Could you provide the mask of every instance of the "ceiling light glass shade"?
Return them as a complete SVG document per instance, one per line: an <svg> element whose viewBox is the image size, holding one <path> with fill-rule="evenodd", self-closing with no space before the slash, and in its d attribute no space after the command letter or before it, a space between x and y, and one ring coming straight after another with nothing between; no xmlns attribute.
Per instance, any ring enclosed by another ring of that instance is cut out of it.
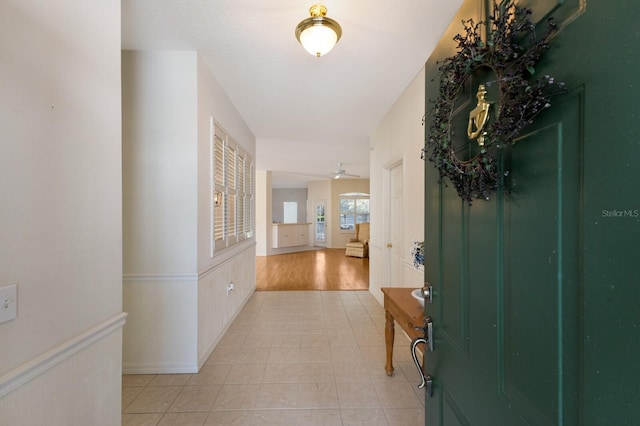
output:
<svg viewBox="0 0 640 426"><path fill-rule="evenodd" d="M295 33L298 40L309 53L315 56L319 57L329 52L335 45L340 38L342 33L342 29L336 21L325 16L327 11L326 7L321 5L313 5L309 10L311 17L304 20L297 25Z"/></svg>

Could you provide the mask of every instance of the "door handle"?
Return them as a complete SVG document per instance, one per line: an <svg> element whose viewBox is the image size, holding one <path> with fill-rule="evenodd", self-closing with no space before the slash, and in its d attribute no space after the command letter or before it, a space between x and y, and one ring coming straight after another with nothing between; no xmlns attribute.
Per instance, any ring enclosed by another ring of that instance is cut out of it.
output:
<svg viewBox="0 0 640 426"><path fill-rule="evenodd" d="M420 343L427 344L426 338L422 337L417 337L412 340L411 345L411 352L413 360L419 372L421 378L421 382L418 386L419 390L420 389L424 388L426 384L426 377L423 370L423 366L420 363L417 357L417 345L422 344ZM420 328L419 326L415 328Z"/></svg>
<svg viewBox="0 0 640 426"><path fill-rule="evenodd" d="M427 284L421 289L421 294L424 299L425 299L425 303L433 304L433 288L429 283L425 283Z"/></svg>
<svg viewBox="0 0 640 426"><path fill-rule="evenodd" d="M429 397L433 397L433 381L431 376L427 374L426 377L426 393Z"/></svg>
<svg viewBox="0 0 640 426"><path fill-rule="evenodd" d="M433 323L430 317L426 317L425 320L427 330L427 339L430 352L433 352L434 350L433 328Z"/></svg>
<svg viewBox="0 0 640 426"><path fill-rule="evenodd" d="M392 248L393 247L392 243L387 243L386 246L388 248Z"/></svg>
<svg viewBox="0 0 640 426"><path fill-rule="evenodd" d="M424 373L424 366L420 364L417 355L417 346L420 344L428 345L430 351L433 352L434 349L433 344L433 323L430 317L425 317L425 327L414 327L415 330L422 331L427 336L414 338L411 343L411 352L413 361L421 376L421 382L418 388L421 389L426 386L426 392L429 397L433 396L432 380L431 376Z"/></svg>

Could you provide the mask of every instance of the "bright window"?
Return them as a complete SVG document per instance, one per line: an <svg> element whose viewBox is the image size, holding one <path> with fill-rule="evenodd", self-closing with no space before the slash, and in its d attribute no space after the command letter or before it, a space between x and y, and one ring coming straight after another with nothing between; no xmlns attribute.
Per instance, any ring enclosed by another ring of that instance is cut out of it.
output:
<svg viewBox="0 0 640 426"><path fill-rule="evenodd" d="M355 224L369 222L369 194L363 193L346 193L340 195L340 230L352 232L355 228Z"/></svg>

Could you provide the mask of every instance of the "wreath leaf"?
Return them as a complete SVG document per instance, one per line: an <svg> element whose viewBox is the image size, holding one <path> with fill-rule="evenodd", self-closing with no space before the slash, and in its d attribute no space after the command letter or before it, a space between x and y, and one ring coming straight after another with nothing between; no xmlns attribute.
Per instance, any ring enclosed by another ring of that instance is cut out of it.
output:
<svg viewBox="0 0 640 426"><path fill-rule="evenodd" d="M501 180L497 164L497 150L512 144L523 128L532 122L535 116L550 106L551 97L565 92L564 84L555 82L554 78L547 75L537 79L530 79L536 74L535 66L549 45L549 41L557 28L552 19L548 19L546 31L540 39L536 38L535 25L531 20L531 10L516 5L514 0L504 0L498 5L494 0L492 14L487 21L476 23L471 19L462 21L463 31L452 39L457 43L456 54L439 62L440 81L438 98L430 101L433 105L432 114L425 114L423 123L430 122L421 156L434 163L439 172L439 182L446 184L445 178L453 185L461 198L471 204L474 199L489 199L497 189ZM484 84L498 84L500 95L500 107L493 120L486 129L484 144L476 156L468 160L457 159L452 142L453 135L451 125L455 101L462 91L468 78L481 68L489 68L496 74L496 80ZM480 38L480 26L487 29L487 42Z"/></svg>

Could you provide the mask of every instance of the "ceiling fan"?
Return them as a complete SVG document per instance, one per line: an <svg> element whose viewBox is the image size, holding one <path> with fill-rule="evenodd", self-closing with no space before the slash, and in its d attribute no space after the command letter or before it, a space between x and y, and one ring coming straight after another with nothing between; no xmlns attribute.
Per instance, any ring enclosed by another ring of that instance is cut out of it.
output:
<svg viewBox="0 0 640 426"><path fill-rule="evenodd" d="M358 175L346 173L346 170L342 168L343 163L338 163L338 168L331 173L332 174L334 179L338 179L344 177L361 177Z"/></svg>
<svg viewBox="0 0 640 426"><path fill-rule="evenodd" d="M274 171L274 173L290 175L299 176L309 176L317 178L321 178L325 179L329 177L335 179L339 179L343 177L352 177L357 178L361 176L359 175L346 173L346 170L342 167L344 163L338 163L337 169L327 174L316 174L300 172L286 171Z"/></svg>

